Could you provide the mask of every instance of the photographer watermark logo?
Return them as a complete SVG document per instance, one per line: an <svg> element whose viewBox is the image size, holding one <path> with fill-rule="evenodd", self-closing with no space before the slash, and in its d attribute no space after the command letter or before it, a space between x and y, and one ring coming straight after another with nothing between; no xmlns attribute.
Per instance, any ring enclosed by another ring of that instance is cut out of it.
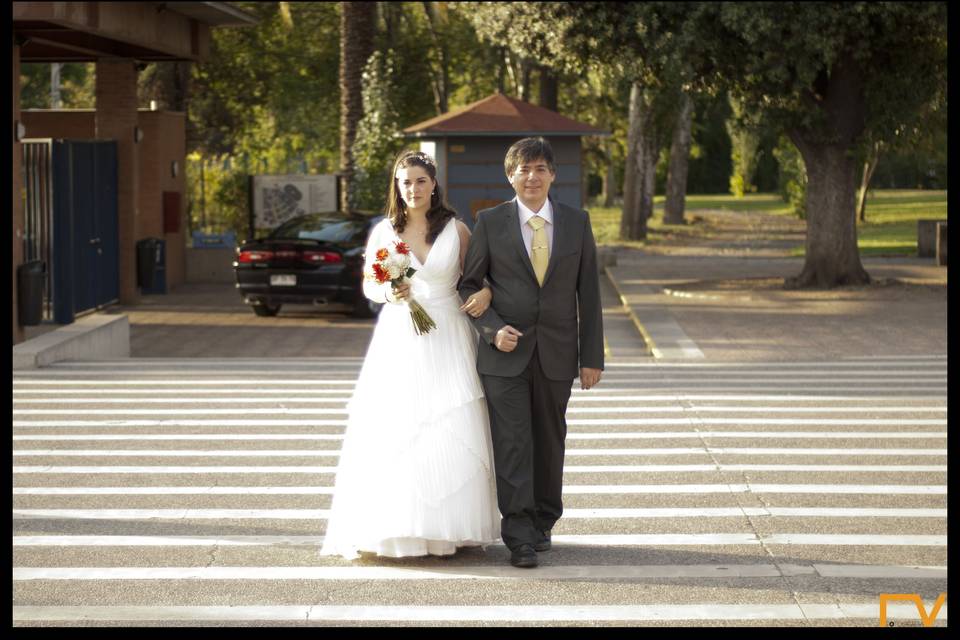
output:
<svg viewBox="0 0 960 640"><path fill-rule="evenodd" d="M941 593L935 602L929 614L927 612L922 599L919 594L880 594L880 626L887 627L887 608L888 602L895 601L909 601L915 604L922 622L925 627L929 627L933 625L940 610L946 598L947 593Z"/></svg>

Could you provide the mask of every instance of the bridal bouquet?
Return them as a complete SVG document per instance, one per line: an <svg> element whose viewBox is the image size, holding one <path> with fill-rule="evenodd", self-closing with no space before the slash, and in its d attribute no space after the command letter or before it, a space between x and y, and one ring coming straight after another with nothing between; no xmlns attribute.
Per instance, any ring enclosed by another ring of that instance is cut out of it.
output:
<svg viewBox="0 0 960 640"><path fill-rule="evenodd" d="M380 284L390 283L394 289L407 278L411 277L417 271L410 266L410 250L404 242L394 242L392 247L382 248L376 251L376 260L372 266L372 274L367 275ZM405 302L409 309L414 328L418 335L426 334L432 329L436 329L436 324L420 304L415 301L412 297L408 297Z"/></svg>

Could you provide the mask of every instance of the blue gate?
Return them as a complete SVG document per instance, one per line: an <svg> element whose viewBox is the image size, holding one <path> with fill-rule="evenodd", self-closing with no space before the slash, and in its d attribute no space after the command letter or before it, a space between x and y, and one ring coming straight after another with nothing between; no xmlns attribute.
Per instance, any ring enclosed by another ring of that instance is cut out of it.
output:
<svg viewBox="0 0 960 640"><path fill-rule="evenodd" d="M70 324L78 313L101 307L117 300L119 296L119 268L116 143L112 141L79 141L53 140L52 144L53 256L52 267L54 321L60 324Z"/></svg>

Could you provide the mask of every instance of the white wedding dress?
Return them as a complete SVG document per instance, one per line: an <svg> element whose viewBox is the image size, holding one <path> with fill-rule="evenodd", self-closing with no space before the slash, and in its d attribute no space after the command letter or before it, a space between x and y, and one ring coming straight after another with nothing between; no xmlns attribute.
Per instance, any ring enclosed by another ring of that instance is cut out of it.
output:
<svg viewBox="0 0 960 640"><path fill-rule="evenodd" d="M438 326L425 335L416 334L406 305L386 303L381 312L348 408L349 418L339 462L332 505L320 554L355 558L363 551L391 557L453 554L459 546L485 546L499 540L500 517L497 506L490 431L483 390L476 369L476 334L466 314L458 309L461 303L456 288L460 270L460 242L454 218L449 220L422 265L411 252L411 266L418 270L411 279L411 292ZM387 219L373 228L366 251L368 271L376 250L399 240ZM363 286L371 299L383 301L382 285L366 280Z"/></svg>

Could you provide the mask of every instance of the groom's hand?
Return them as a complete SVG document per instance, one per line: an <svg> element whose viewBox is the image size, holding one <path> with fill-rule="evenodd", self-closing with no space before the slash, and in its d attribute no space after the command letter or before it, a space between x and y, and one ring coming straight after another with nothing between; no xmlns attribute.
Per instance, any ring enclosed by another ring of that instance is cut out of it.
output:
<svg viewBox="0 0 960 640"><path fill-rule="evenodd" d="M581 389L587 390L594 386L599 382L601 375L601 370L591 368L581 367L580 371Z"/></svg>
<svg viewBox="0 0 960 640"><path fill-rule="evenodd" d="M495 337L494 343L497 349L504 352L510 352L514 350L518 344L518 340L523 334L510 325L506 325L498 331Z"/></svg>

